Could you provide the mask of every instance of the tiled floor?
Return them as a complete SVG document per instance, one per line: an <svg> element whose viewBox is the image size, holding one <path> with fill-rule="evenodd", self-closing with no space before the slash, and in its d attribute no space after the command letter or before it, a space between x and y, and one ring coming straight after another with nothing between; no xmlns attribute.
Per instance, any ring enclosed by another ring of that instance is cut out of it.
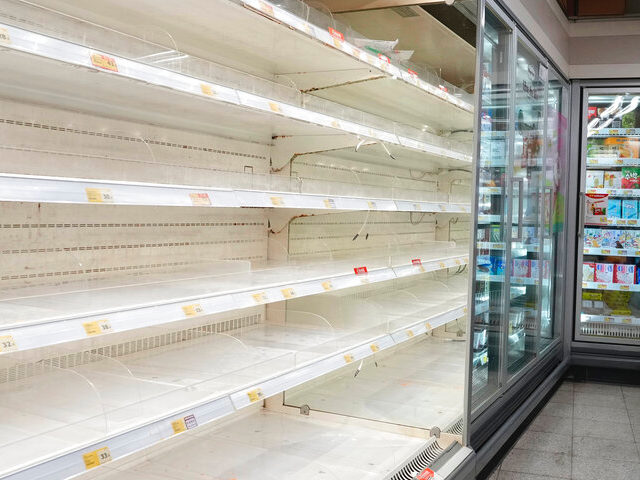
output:
<svg viewBox="0 0 640 480"><path fill-rule="evenodd" d="M489 480L557 480L561 479L584 480L614 479L619 480L640 480L640 387L625 387L595 383L574 383L566 381L560 387L504 459L496 471L490 476Z"/></svg>

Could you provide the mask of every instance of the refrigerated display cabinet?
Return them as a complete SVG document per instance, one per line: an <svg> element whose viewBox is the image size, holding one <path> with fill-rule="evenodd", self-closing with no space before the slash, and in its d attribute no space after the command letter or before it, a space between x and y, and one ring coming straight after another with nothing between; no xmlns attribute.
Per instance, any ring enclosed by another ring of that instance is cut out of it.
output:
<svg viewBox="0 0 640 480"><path fill-rule="evenodd" d="M490 343L482 332L467 333L474 107L474 95L435 76L433 68L413 64L386 39L377 38L375 25L362 35L335 17L295 0L277 3L260 0L117 1L0 0L0 55L3 64L0 130L1 273L0 278L0 477L10 479L121 478L405 478L427 468L445 451L464 442L465 371L469 346ZM489 294L474 306L490 313L493 300ZM530 298L543 287L513 287ZM417 17L437 21L419 7L411 7ZM543 193L540 179L527 201Z"/></svg>

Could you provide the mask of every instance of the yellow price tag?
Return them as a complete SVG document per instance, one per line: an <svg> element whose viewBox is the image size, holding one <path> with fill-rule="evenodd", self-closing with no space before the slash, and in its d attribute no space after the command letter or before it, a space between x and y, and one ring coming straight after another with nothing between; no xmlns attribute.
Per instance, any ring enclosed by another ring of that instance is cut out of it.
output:
<svg viewBox="0 0 640 480"><path fill-rule="evenodd" d="M430 323L428 321L427 323L426 321L425 326L427 330L432 330L432 327Z"/></svg>
<svg viewBox="0 0 640 480"><path fill-rule="evenodd" d="M286 288L281 290L282 294L285 299L290 299L294 297L295 297L295 292L293 288Z"/></svg>
<svg viewBox="0 0 640 480"><path fill-rule="evenodd" d="M332 282L329 280L321 283L322 286L325 291L331 291L333 288Z"/></svg>
<svg viewBox="0 0 640 480"><path fill-rule="evenodd" d="M5 335L0 337L0 352L10 352L18 350L18 347L12 335Z"/></svg>
<svg viewBox="0 0 640 480"><path fill-rule="evenodd" d="M209 206L211 205L211 201L209 197L208 193L190 193L189 196L191 200L192 205L197 206Z"/></svg>
<svg viewBox="0 0 640 480"><path fill-rule="evenodd" d="M202 308L200 304L192 304L190 305L186 305L181 307L185 315L185 316L190 317L200 315L204 313L204 309Z"/></svg>
<svg viewBox="0 0 640 480"><path fill-rule="evenodd" d="M269 106L270 110L274 112L279 113L281 112L281 108L280 108L279 104L278 104L274 102L269 102Z"/></svg>
<svg viewBox="0 0 640 480"><path fill-rule="evenodd" d="M89 336L94 336L112 332L112 327L108 319L103 319L96 321L83 323L83 326L88 337Z"/></svg>
<svg viewBox="0 0 640 480"><path fill-rule="evenodd" d="M411 338L415 335L414 334L412 330L408 330L406 331L407 337Z"/></svg>
<svg viewBox="0 0 640 480"><path fill-rule="evenodd" d="M83 459L87 470L99 466L112 460L110 451L108 447L104 447L97 450L83 454Z"/></svg>
<svg viewBox="0 0 640 480"><path fill-rule="evenodd" d="M335 38L333 38L333 43L336 48L341 49L342 49L342 43L339 39Z"/></svg>
<svg viewBox="0 0 640 480"><path fill-rule="evenodd" d="M632 319L630 318L623 318L621 323L630 324L632 323Z"/></svg>
<svg viewBox="0 0 640 480"><path fill-rule="evenodd" d="M439 262L439 267L441 268L445 268L446 266L444 262Z"/></svg>
<svg viewBox="0 0 640 480"><path fill-rule="evenodd" d="M349 354L345 354L343 357L345 361L345 363L349 363L353 362L354 358L353 355Z"/></svg>
<svg viewBox="0 0 640 480"><path fill-rule="evenodd" d="M330 124L331 126L335 128L340 129L342 128L340 122L337 120L332 120Z"/></svg>
<svg viewBox="0 0 640 480"><path fill-rule="evenodd" d="M117 64L115 59L103 54L94 53L90 55L90 59L93 66L106 70L112 71L114 72L118 72Z"/></svg>
<svg viewBox="0 0 640 480"><path fill-rule="evenodd" d="M265 292L258 292L251 295L255 302L260 304L268 301L268 297Z"/></svg>
<svg viewBox="0 0 640 480"><path fill-rule="evenodd" d="M174 434L177 434L183 432L187 430L184 420L182 418L171 422L171 424Z"/></svg>
<svg viewBox="0 0 640 480"><path fill-rule="evenodd" d="M280 206L284 205L284 202L282 197L270 197L270 198L272 205L276 206Z"/></svg>
<svg viewBox="0 0 640 480"><path fill-rule="evenodd" d="M333 199L324 199L324 203L327 209L335 209L336 207L335 200Z"/></svg>
<svg viewBox="0 0 640 480"><path fill-rule="evenodd" d="M265 396L260 388L258 388L247 392L247 395L252 403L261 400Z"/></svg>
<svg viewBox="0 0 640 480"><path fill-rule="evenodd" d="M85 190L88 202L93 203L113 203L114 199L113 195L110 189L89 188L85 188Z"/></svg>
<svg viewBox="0 0 640 480"><path fill-rule="evenodd" d="M605 284L598 284L597 288L600 289L606 289L607 287L607 285Z"/></svg>
<svg viewBox="0 0 640 480"><path fill-rule="evenodd" d="M11 41L10 36L7 30L3 28L0 28L0 43L5 44L11 44Z"/></svg>
<svg viewBox="0 0 640 480"><path fill-rule="evenodd" d="M637 220L636 220L631 219L627 220L628 225L635 225L637 224Z"/></svg>
<svg viewBox="0 0 640 480"><path fill-rule="evenodd" d="M211 85L206 84L202 83L201 85L200 83L201 92L205 95L210 96L214 96L214 92Z"/></svg>
<svg viewBox="0 0 640 480"><path fill-rule="evenodd" d="M462 263L460 259L456 259L455 261L456 265L461 265L461 263Z"/></svg>
<svg viewBox="0 0 640 480"><path fill-rule="evenodd" d="M371 351L375 353L379 351L380 349L378 345L379 344L374 343L370 345L370 347Z"/></svg>
<svg viewBox="0 0 640 480"><path fill-rule="evenodd" d="M368 208L372 210L377 208L376 202L372 201L368 201L367 200Z"/></svg>

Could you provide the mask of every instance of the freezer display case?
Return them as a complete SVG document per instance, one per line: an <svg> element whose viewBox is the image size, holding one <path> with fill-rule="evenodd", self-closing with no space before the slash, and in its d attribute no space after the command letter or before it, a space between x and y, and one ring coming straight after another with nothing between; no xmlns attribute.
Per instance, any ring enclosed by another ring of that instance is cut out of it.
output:
<svg viewBox="0 0 640 480"><path fill-rule="evenodd" d="M463 442L465 370L471 334L467 333L474 111L473 88L464 89L439 77L427 60L441 47L394 35L398 13L388 8L362 33L351 27L359 14L331 15L298 1L235 0L141 1L0 0L0 111L0 256L0 478L15 480L60 480L68 478L166 478L380 479L425 473L440 454ZM421 23L412 30L435 28L441 22L421 7L409 7ZM474 58L476 48L450 31L451 46ZM450 8L464 8L465 22L476 3L467 1Z"/></svg>
<svg viewBox="0 0 640 480"><path fill-rule="evenodd" d="M559 344L561 325L557 312L562 310L562 297L555 287L563 272L564 216L564 198L566 190L566 169L568 85L535 47L497 5L487 0L481 38L479 63L482 89L480 100L478 143L476 239L474 257L476 266L472 280L474 303L471 322L473 327L470 418L476 418L515 385Z"/></svg>
<svg viewBox="0 0 640 480"><path fill-rule="evenodd" d="M577 319L575 334L576 340L601 343L635 345L640 345L639 291L638 260L640 256L640 236L638 210L640 159L640 90L632 88L608 88L585 88L582 112L582 184L580 228L581 252L578 274Z"/></svg>

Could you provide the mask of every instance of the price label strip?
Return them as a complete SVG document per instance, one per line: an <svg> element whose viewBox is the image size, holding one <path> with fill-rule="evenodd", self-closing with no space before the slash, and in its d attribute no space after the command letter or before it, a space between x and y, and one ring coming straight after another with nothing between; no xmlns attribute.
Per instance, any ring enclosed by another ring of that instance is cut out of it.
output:
<svg viewBox="0 0 640 480"><path fill-rule="evenodd" d="M333 290L333 285L331 281L329 280L328 280L321 283L322 286L325 291L329 291Z"/></svg>
<svg viewBox="0 0 640 480"><path fill-rule="evenodd" d="M90 57L92 65L99 68L115 72L118 72L117 64L115 59L104 54L92 53Z"/></svg>
<svg viewBox="0 0 640 480"><path fill-rule="evenodd" d="M191 200L192 205L197 206L211 206L211 201L209 197L208 193L190 193L189 196Z"/></svg>
<svg viewBox="0 0 640 480"><path fill-rule="evenodd" d="M201 315L205 312L204 311L203 307L199 304L193 304L189 305L186 305L181 307L185 316L189 317Z"/></svg>
<svg viewBox="0 0 640 480"><path fill-rule="evenodd" d="M108 319L104 319L96 321L83 323L83 327L85 330L87 336L94 336L112 332L113 330L111 325Z"/></svg>
<svg viewBox="0 0 640 480"><path fill-rule="evenodd" d="M175 435L177 434L196 427L198 426L196 419L194 415L189 415L171 422L171 425Z"/></svg>
<svg viewBox="0 0 640 480"><path fill-rule="evenodd" d="M267 292L258 292L251 295L254 301L258 304L260 304L268 302L268 297L266 293Z"/></svg>
<svg viewBox="0 0 640 480"><path fill-rule="evenodd" d="M289 299L294 298L296 294L294 289L292 288L286 288L281 290L281 292L285 299Z"/></svg>
<svg viewBox="0 0 640 480"><path fill-rule="evenodd" d="M258 401L264 398L264 394L260 388L258 388L247 392L247 395L251 403L257 402Z"/></svg>
<svg viewBox="0 0 640 480"><path fill-rule="evenodd" d="M17 344L12 335L5 335L0 337L0 353L11 352L19 350Z"/></svg>
<svg viewBox="0 0 640 480"><path fill-rule="evenodd" d="M85 466L87 470L94 468L109 462L112 460L112 456L108 447L104 447L94 451L83 454L83 458Z"/></svg>

